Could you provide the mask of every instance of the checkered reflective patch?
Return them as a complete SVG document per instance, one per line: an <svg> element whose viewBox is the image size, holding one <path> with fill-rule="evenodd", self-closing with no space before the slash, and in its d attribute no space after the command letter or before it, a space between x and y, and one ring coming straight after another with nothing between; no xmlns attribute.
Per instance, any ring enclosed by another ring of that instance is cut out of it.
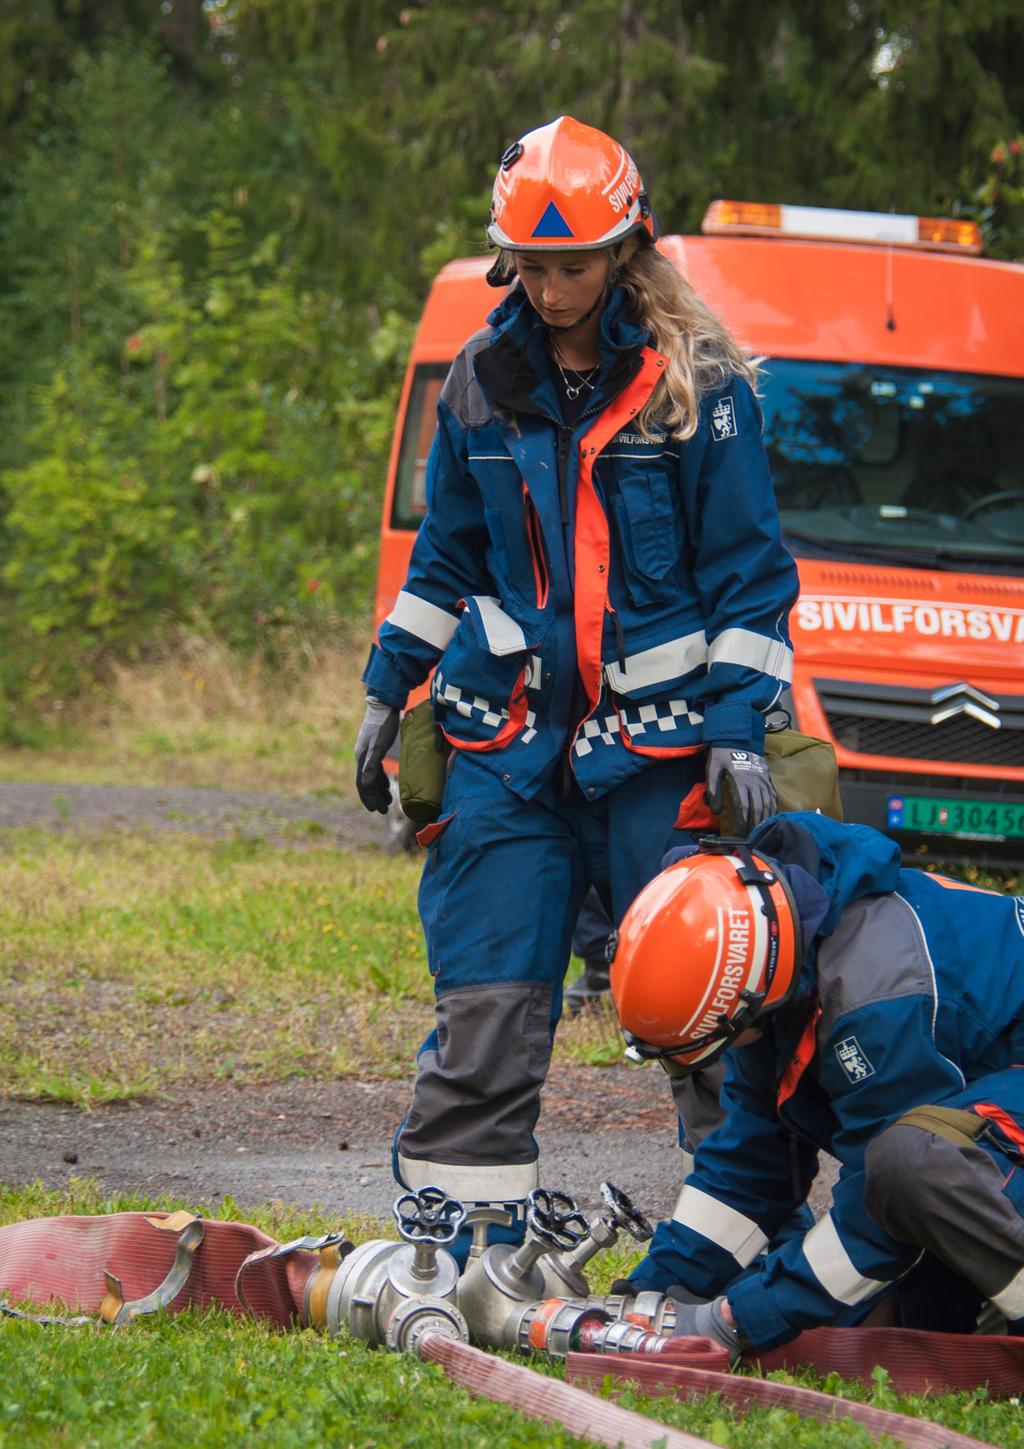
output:
<svg viewBox="0 0 1024 1449"><path fill-rule="evenodd" d="M703 722L703 716L690 708L684 699L674 699L656 704L652 703L645 704L632 711L628 705L624 705L621 711L623 723L631 739L649 733L670 731L680 727L684 721L694 727Z"/></svg>
<svg viewBox="0 0 1024 1449"><path fill-rule="evenodd" d="M459 688L446 683L439 672L435 672L432 688L434 697L454 706L457 713L468 719L477 718L490 727L498 727L509 719L509 711L504 708L495 709L488 700L477 695L470 695Z"/></svg>
<svg viewBox="0 0 1024 1449"><path fill-rule="evenodd" d="M856 1084L875 1074L875 1069L854 1036L838 1042L834 1048L836 1056L851 1083Z"/></svg>
<svg viewBox="0 0 1024 1449"><path fill-rule="evenodd" d="M478 719L484 724L493 728L500 727L510 719L508 708L494 708L488 700L476 695L471 696L457 687L447 684L440 672L436 670L431 686L432 696L455 708L457 713L468 719ZM527 709L524 728L516 738L518 743L529 743L537 736L535 711Z"/></svg>
<svg viewBox="0 0 1024 1449"><path fill-rule="evenodd" d="M604 716L593 716L584 721L581 732L578 733L574 748L578 756L585 756L592 752L596 744L611 745L615 743L615 735L619 733L620 723L617 715L608 715Z"/></svg>
<svg viewBox="0 0 1024 1449"><path fill-rule="evenodd" d="M615 745L617 737L625 730L631 740L641 736L669 732L680 728L685 722L694 727L703 722L703 716L690 708L685 701L680 699L645 704L632 709L624 704L618 713L592 716L585 721L575 741L574 750L578 756L589 755L597 745Z"/></svg>
<svg viewBox="0 0 1024 1449"><path fill-rule="evenodd" d="M712 436L716 442L737 436L737 426L732 398L723 397L718 400L712 410L711 417Z"/></svg>

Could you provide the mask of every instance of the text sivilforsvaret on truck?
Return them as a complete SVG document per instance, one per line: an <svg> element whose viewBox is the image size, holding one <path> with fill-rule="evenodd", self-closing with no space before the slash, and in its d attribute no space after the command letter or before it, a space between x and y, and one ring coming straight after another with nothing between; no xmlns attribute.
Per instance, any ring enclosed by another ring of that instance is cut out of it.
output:
<svg viewBox="0 0 1024 1449"><path fill-rule="evenodd" d="M1024 861L1024 266L984 258L978 228L966 221L717 200L707 210L700 236L665 235L657 244L745 345L764 359L760 391L765 433L786 541L798 564L801 588L791 621L796 665L787 704L796 726L835 744L846 818L886 830L912 855ZM485 281L489 257L450 262L433 282L417 331L400 401L383 510L376 618L386 617L402 584L415 532L426 508L425 476L437 398L450 363L468 336L482 326L497 297Z"/></svg>

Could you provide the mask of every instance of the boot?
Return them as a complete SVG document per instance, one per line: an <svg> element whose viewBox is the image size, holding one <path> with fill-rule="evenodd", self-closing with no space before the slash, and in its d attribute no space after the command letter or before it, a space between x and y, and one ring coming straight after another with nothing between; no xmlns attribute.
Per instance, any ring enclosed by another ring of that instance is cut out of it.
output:
<svg viewBox="0 0 1024 1449"><path fill-rule="evenodd" d="M569 1015L575 1015L588 1006L610 997L610 967L608 962L602 959L585 961L584 969L568 986L564 995L564 1006Z"/></svg>

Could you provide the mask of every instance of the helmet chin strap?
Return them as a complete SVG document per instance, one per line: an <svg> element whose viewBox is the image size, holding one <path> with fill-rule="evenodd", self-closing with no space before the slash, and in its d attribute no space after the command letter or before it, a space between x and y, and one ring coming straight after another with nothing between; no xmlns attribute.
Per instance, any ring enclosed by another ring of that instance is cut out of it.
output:
<svg viewBox="0 0 1024 1449"><path fill-rule="evenodd" d="M545 324L549 333L564 336L574 331L586 323L603 308L606 302L610 287L606 285L605 289L592 306L573 323L562 326L558 326L550 324Z"/></svg>

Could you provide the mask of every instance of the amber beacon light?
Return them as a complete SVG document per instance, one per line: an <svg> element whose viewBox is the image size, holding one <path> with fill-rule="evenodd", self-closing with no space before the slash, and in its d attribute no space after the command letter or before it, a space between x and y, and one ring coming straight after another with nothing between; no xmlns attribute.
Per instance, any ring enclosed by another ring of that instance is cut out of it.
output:
<svg viewBox="0 0 1024 1449"><path fill-rule="evenodd" d="M807 240L855 242L972 254L979 254L982 249L981 233L976 223L957 219L929 218L891 213L870 212L715 199L708 208L700 227L705 234L767 236Z"/></svg>

